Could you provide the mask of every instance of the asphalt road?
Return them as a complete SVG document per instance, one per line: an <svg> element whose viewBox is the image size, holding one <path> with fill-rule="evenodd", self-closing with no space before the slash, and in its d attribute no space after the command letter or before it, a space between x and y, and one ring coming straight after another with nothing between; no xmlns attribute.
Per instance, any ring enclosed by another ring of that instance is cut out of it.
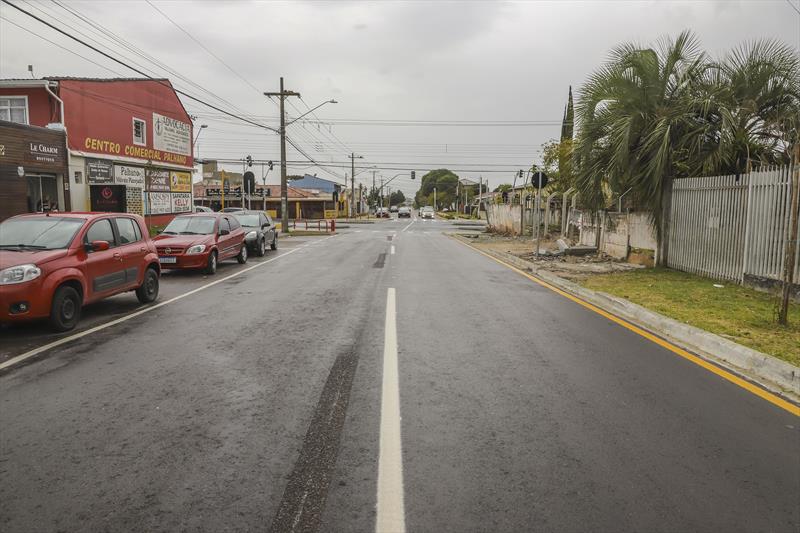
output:
<svg viewBox="0 0 800 533"><path fill-rule="evenodd" d="M164 277L161 302L194 289L198 291L130 319L66 343L0 375L0 531L374 531L377 523L413 531L800 531L800 436L797 417L441 234L455 228L441 221L389 221L349 228L335 237L288 240L265 263L222 268L214 280L237 274L212 286L201 276ZM9 358L52 340L35 326L0 332L4 353ZM106 306L90 311L92 325L103 325ZM120 318L139 306L111 307Z"/></svg>

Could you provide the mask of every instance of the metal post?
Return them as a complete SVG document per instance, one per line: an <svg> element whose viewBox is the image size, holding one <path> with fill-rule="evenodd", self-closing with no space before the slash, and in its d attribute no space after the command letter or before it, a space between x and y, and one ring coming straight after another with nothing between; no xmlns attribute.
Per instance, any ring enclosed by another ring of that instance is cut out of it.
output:
<svg viewBox="0 0 800 533"><path fill-rule="evenodd" d="M436 187L433 188L434 196L434 206L433 204L434 212L438 211L437 210L437 192Z"/></svg>
<svg viewBox="0 0 800 533"><path fill-rule="evenodd" d="M753 207L751 204L753 191L753 177L748 173L746 175L748 180L748 184L746 202L745 206L746 212L744 239L744 245L742 263L742 269L740 278L740 282L744 283L744 278L749 266L750 244L749 244L751 229L751 214Z"/></svg>
<svg viewBox="0 0 800 533"><path fill-rule="evenodd" d="M800 144L795 145L795 160L792 166L790 179L791 195L791 209L789 215L785 246L783 280L781 302L779 311L778 322L782 325L788 325L788 311L791 289L795 267L795 262L796 248L798 237L798 221L800 214L798 211L800 200Z"/></svg>

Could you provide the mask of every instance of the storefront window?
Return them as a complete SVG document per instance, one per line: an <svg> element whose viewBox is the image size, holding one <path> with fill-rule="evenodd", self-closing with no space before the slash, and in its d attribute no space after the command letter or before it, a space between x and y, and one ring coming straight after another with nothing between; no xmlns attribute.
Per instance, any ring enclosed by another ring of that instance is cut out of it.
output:
<svg viewBox="0 0 800 533"><path fill-rule="evenodd" d="M28 212L46 212L59 210L58 191L56 176L44 175L38 176L26 176L27 181L28 201Z"/></svg>

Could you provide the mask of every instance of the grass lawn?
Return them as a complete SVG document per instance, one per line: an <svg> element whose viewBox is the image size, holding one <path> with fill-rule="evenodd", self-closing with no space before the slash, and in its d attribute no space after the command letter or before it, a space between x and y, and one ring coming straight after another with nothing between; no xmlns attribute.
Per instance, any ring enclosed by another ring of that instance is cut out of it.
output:
<svg viewBox="0 0 800 533"><path fill-rule="evenodd" d="M790 304L788 328L777 325L778 297L740 286L668 269L644 269L635 271L592 276L581 283L586 287L621 297L672 318L719 335L741 344L800 366L800 304ZM725 285L718 289L714 284Z"/></svg>

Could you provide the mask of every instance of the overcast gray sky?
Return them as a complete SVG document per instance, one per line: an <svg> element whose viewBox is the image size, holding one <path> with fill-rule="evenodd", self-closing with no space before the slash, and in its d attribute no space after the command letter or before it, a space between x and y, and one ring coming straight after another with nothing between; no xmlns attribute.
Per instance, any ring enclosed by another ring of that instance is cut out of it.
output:
<svg viewBox="0 0 800 533"><path fill-rule="evenodd" d="M278 90L278 77L284 76L287 88L300 92L303 98L286 107L292 117L332 97L340 103L326 105L315 113L323 124L299 122L290 127L290 137L313 159L335 165L347 164L350 149L363 157L360 167L378 166L377 174L388 178L400 172L389 167L416 168L418 176L432 168L453 167L462 178L487 178L492 186L512 181L514 169L525 168L540 158L540 144L558 136L569 84L577 91L590 72L601 64L611 48L625 40L648 44L686 29L694 31L710 54L718 56L744 41L773 36L800 50L800 0L697 0L473 2L299 2L152 0L59 2L115 35L135 45L198 86L194 86L146 60L126 51L56 3L12 1L80 37L101 41L107 51L139 63L172 80L176 86L233 111L256 116L259 122L277 125L277 106L259 93ZM55 75L111 77L136 75L4 5L0 4L0 77L28 77L27 64L33 64L37 77ZM208 124L198 143L199 157L280 159L277 135L228 120L196 103L184 101L191 114L199 116L195 124ZM341 181L345 168L293 165L289 173L309 172ZM396 121L475 121L478 125L398 125ZM412 194L418 183L401 176L392 183ZM163 15L172 19L227 65L223 65ZM368 171L358 174L356 179L369 184L373 175ZM52 44L13 25L18 24L58 44ZM66 51L70 49L102 65L95 65ZM307 159L290 149L289 161ZM524 125L496 124L510 121L526 121ZM267 182L277 182L277 166Z"/></svg>

